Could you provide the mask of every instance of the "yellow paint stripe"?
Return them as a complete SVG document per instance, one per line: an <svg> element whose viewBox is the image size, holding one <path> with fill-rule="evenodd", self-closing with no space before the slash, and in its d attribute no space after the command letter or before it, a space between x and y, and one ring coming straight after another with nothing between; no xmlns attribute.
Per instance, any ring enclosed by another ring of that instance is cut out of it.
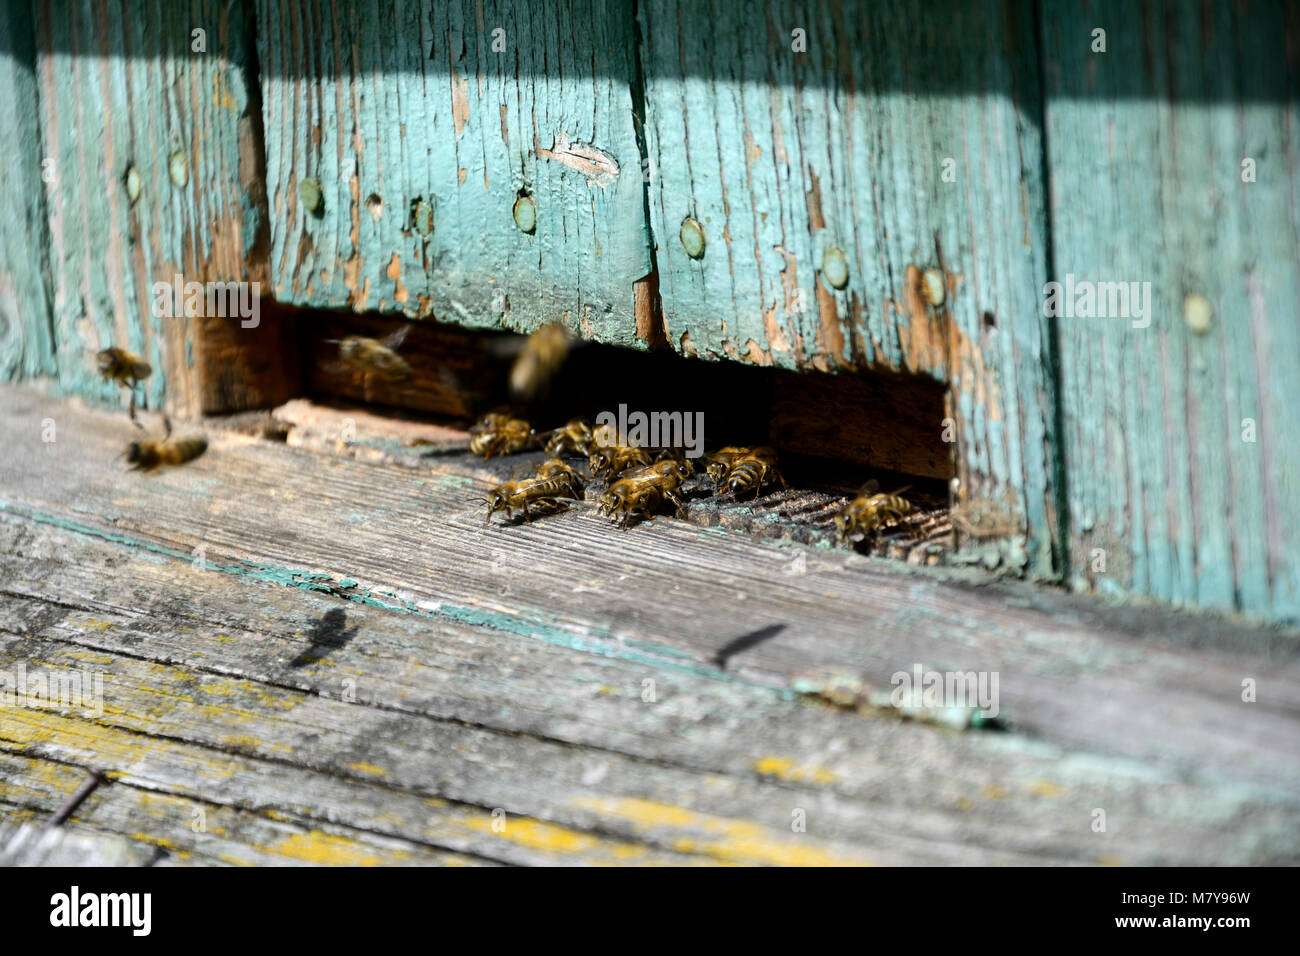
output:
<svg viewBox="0 0 1300 956"><path fill-rule="evenodd" d="M865 866L876 864L863 857L843 854L820 845L805 834L792 833L787 836L773 829L751 821L699 813L678 806L634 798L605 798L579 797L572 802L573 806L632 823L644 837L662 840L682 852L705 854L721 862L746 865L811 866Z"/></svg>

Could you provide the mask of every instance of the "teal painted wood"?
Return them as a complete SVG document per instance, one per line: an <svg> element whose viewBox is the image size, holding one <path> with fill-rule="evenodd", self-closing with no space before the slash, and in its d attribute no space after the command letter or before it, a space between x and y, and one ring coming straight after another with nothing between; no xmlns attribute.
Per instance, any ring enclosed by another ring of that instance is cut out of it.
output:
<svg viewBox="0 0 1300 956"><path fill-rule="evenodd" d="M155 369L147 384L150 405L192 414L199 410L194 378L196 321L155 314L154 282L257 279L258 250L256 111L245 77L249 40L243 4L203 0L183 8L158 0L121 0L106 4L72 3L36 4L37 73L43 148L53 162L55 181L48 186L48 228L60 388L107 405L125 401L122 388L99 379L94 353L113 344L143 355ZM139 196L133 204L125 183L129 168L139 177ZM206 53L191 49L195 29L205 30ZM173 180L172 155L185 175Z"/></svg>
<svg viewBox="0 0 1300 956"><path fill-rule="evenodd" d="M1076 585L1282 619L1300 618L1300 423L1293 405L1300 386L1300 168L1300 119L1294 50L1300 42L1300 11L1284 3L1255 2L1246 7L1192 3L1138 9L1115 1L1045 19L1054 278L1150 284L1149 328L1122 318L1059 318L1065 455L1068 476L1071 567ZM1204 295L1214 308L1207 332L1195 332L1185 317L1185 298ZM1091 31L1107 28L1108 53L1091 53ZM1243 159L1256 162L1256 182L1243 182Z"/></svg>
<svg viewBox="0 0 1300 956"><path fill-rule="evenodd" d="M684 353L825 371L877 369L923 373L951 384L959 488L955 501L968 544L1007 535L1019 542L985 557L1049 575L1057 526L1051 437L1054 403L1046 325L1038 308L1047 248L1041 158L1039 80L1028 3L972 4L934 18L931 4L713 3L652 0L641 5L650 211L668 337ZM691 258L679 237L686 217L697 219L707 236L703 257ZM944 302L934 307L924 298L923 273L939 269ZM806 30L807 53L792 53L794 29ZM835 249L842 253L848 276L833 276ZM951 159L956 181L944 182L945 159Z"/></svg>
<svg viewBox="0 0 1300 956"><path fill-rule="evenodd" d="M0 380L13 380L54 374L56 360L50 322L50 301L42 163L44 158L38 122L32 13L28 4L0 4L0 33L6 40L0 47L0 89L7 91L0 98L0 143L4 144L6 187L0 194Z"/></svg>
<svg viewBox="0 0 1300 956"><path fill-rule="evenodd" d="M562 320L590 340L636 345L633 283L650 272L648 237L630 90L634 69L633 24L628 5L576 0L536 7L509 1L411 5L372 1L355 6L326 9L312 4L259 2L259 36L273 248L271 266L277 299L303 305L403 312L471 326L530 329L547 320ZM537 213L532 234L520 229L511 210L521 194L529 195ZM320 185L324 203L313 214L300 192L308 178Z"/></svg>

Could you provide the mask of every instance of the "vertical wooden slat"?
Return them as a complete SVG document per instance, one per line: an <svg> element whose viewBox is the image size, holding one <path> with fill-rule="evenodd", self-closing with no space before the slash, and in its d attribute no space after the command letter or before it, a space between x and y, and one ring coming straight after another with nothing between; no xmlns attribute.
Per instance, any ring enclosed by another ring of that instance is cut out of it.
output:
<svg viewBox="0 0 1300 956"><path fill-rule="evenodd" d="M0 195L0 380L54 374L56 358L50 324L50 299L46 231L44 158L39 127L32 8L23 2L0 5L0 87L6 92L0 98L0 143L4 144L6 163L6 187Z"/></svg>
<svg viewBox="0 0 1300 956"><path fill-rule="evenodd" d="M634 283L650 271L638 148L632 118L633 26L627 5L575 0L540 7L500 0L405 4L375 0L357 5L258 3L270 204L273 222L272 273L277 299L301 305L398 312L471 326L529 329L556 318L590 339L628 345L636 340ZM536 231L528 235L517 226L511 208L523 192L536 204ZM299 191L306 178L321 184L325 204L315 215L306 209Z"/></svg>
<svg viewBox="0 0 1300 956"><path fill-rule="evenodd" d="M668 339L685 354L821 371L889 370L925 374L951 385L959 489L955 500L969 555L1045 575L1052 573L1057 523L1050 438L1054 409L1048 329L1037 305L1047 266L1039 119L1040 83L1030 4L800 3L646 0L639 5L651 174L649 204ZM691 258L679 237L687 217L698 220L707 235L703 257ZM922 284L925 271L935 269L945 297L938 307L926 301ZM838 250L847 266L847 283L837 289L826 267ZM807 52L791 49L802 29ZM943 178L947 158L956 179Z"/></svg>
<svg viewBox="0 0 1300 956"><path fill-rule="evenodd" d="M1300 14L1292 4L1258 1L1242 4L1104 2L1067 10L1047 5L1044 18L1054 280L1150 283L1149 327L1118 316L1059 318L1071 564L1077 586L1112 592L1135 592L1202 607L1235 608L1274 618L1300 617L1300 422L1292 406L1300 375L1300 168L1300 116L1296 111L1300 69ZM1186 317L1187 296L1204 296L1214 308L1208 329L1196 332ZM1092 53L1093 29L1106 29L1107 52ZM1256 182L1243 182L1243 160L1255 162Z"/></svg>
<svg viewBox="0 0 1300 956"><path fill-rule="evenodd" d="M54 160L55 182L49 188L49 228L54 327L59 353L59 384L66 391L109 403L122 400L120 388L98 380L94 352L109 345L125 346L145 356L155 369L147 387L151 406L165 401L174 412L194 414L206 405L202 377L196 373L204 358L195 354L200 325L209 320L155 315L154 282L251 281L260 279L262 256L257 237L262 224L256 168L259 161L247 77L248 36L243 3L197 0L184 7L155 0L120 0L111 3L63 2L36 5L37 75L44 149ZM142 184L138 200L132 205L123 182L131 166ZM185 176L179 185L169 172L173 153L184 158ZM206 53L193 50L195 29L205 30Z"/></svg>

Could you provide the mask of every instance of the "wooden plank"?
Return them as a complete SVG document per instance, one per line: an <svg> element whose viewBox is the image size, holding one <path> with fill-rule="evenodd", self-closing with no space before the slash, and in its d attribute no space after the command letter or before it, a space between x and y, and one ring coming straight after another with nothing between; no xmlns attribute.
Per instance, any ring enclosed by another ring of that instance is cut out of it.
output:
<svg viewBox="0 0 1300 956"><path fill-rule="evenodd" d="M425 465L427 472L327 458L237 435L214 435L209 453L184 468L146 477L118 471L111 461L131 432L125 421L57 406L23 389L5 389L0 436L16 453L0 465L5 511L31 521L80 530L140 551L189 558L201 544L210 565L236 575L395 608L423 620L459 622L627 660L650 654L661 668L718 676L717 653L737 639L763 631L770 637L731 657L724 674L784 689L798 673L848 670L880 686L918 662L931 669L999 673L1002 706L1018 730L1059 746L1145 761L1183 774L1217 773L1285 794L1297 788L1297 662L1294 636L1210 615L1144 611L1104 613L1089 601L1023 584L996 584L979 574L940 576L829 549L780 546L661 518L623 533L582 507L528 525L483 527L480 497L492 473L467 463ZM25 424L53 414L60 423L60 443L52 453ZM1258 702L1242 704L1242 678L1257 681Z"/></svg>
<svg viewBox="0 0 1300 956"><path fill-rule="evenodd" d="M72 823L147 840L181 863L307 860L409 862L410 844L513 863L785 862L1028 863L1059 862L1282 862L1297 852L1294 821L1300 805L1248 787L1075 752L1011 735L952 732L814 707L735 675L697 673L641 645L635 655L598 652L450 619L425 618L193 566L55 528L0 518L4 603L0 610L0 668L52 673L103 672L102 714L17 708L0 719L0 802L47 812L75 787L88 760L110 771L110 783L92 793ZM1104 835L1085 825L1099 805L1116 818ZM791 812L806 810L807 833L790 833ZM491 826L496 808L507 813L504 832ZM656 681L654 699L644 697L647 674Z"/></svg>
<svg viewBox="0 0 1300 956"><path fill-rule="evenodd" d="M133 350L154 366L146 390L152 408L164 401L173 412L190 415L221 405L220 385L206 382L195 370L202 366L200 322L162 314L152 290L155 282L259 281L265 260L265 207L259 176L257 89L248 82L251 50L244 4L204 0L182 7L151 0L117 0L101 5L67 2L36 5L36 66L42 139L55 179L48 187L48 227L54 333L59 354L58 383L63 390L107 405L126 401L121 387L99 379L94 353L113 344ZM139 177L139 196L133 203L126 184L130 169ZM196 29L205 31L206 52L194 51Z"/></svg>
<svg viewBox="0 0 1300 956"><path fill-rule="evenodd" d="M1223 5L1102 3L1055 12L1043 22L1048 94L1046 114L1052 194L1052 243L1055 281L1146 283L1146 316L1075 315L1059 317L1065 464L1068 471L1071 573L1075 586L1107 593L1138 593L1201 607L1234 608L1277 620L1300 620L1300 512L1290 504L1300 495L1300 426L1290 406L1300 375L1300 271L1300 226L1295 199L1297 181L1300 16L1292 4L1260 1L1240 10ZM1214 312L1202 332L1188 315L1188 296L1207 299ZM1107 27L1107 53L1092 53L1092 30ZM1243 182L1243 162L1256 163L1256 181Z"/></svg>
<svg viewBox="0 0 1300 956"><path fill-rule="evenodd" d="M46 829L35 824L11 823L0 818L0 866L148 866L157 864L157 853L152 846L115 835L70 828Z"/></svg>
<svg viewBox="0 0 1300 956"><path fill-rule="evenodd" d="M555 319L588 338L625 345L637 343L633 283L651 271L640 168L629 89L633 72L633 23L623 4L569 0L540 9L504 0L404 5L373 0L357 6L327 10L308 4L259 3L258 32L272 217L272 279L278 300L312 306L398 312L471 326L528 329ZM527 234L514 221L513 204L525 193L536 208L535 230ZM309 179L324 195L315 213L305 206L300 190Z"/></svg>
<svg viewBox="0 0 1300 956"><path fill-rule="evenodd" d="M38 117L32 6L24 3L5 4L0 11L0 83L7 93L0 101L0 140L7 145L7 179L9 186L0 197L0 380L22 379L54 374L56 359L50 321L50 287L44 182L41 177L46 168Z"/></svg>
<svg viewBox="0 0 1300 956"><path fill-rule="evenodd" d="M487 861L321 820L304 821L279 810L234 808L214 800L192 787L188 796L165 792L152 779L144 786L140 765L114 775L93 793L68 823L50 829L34 822L5 823L3 817L19 822L47 817L84 772L67 764L10 753L0 744L0 865L350 865L484 865ZM142 741L140 757L148 744Z"/></svg>
<svg viewBox="0 0 1300 956"><path fill-rule="evenodd" d="M683 353L794 368L845 372L869 369L921 373L950 384L957 467L955 506L968 516L968 542L981 557L1038 575L1052 575L1057 525L1050 442L1054 404L1047 333L1037 297L1047 269L1037 69L1030 3L934 4L691 3L651 0L638 6L643 48L651 221L668 339ZM688 216L707 233L703 257L692 259L679 237ZM931 269L943 291L936 307L924 297L923 275ZM840 255L848 276L840 289L827 276L827 263ZM795 28L804 31L808 52L792 52ZM935 436L944 432L943 415L930 426ZM949 159L956 181L943 179Z"/></svg>

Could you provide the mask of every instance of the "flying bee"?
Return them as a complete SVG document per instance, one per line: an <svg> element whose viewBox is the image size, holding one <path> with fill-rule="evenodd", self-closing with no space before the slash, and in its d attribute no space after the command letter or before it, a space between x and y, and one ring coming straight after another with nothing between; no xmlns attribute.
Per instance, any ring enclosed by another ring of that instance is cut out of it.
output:
<svg viewBox="0 0 1300 956"><path fill-rule="evenodd" d="M595 439L591 427L580 418L575 418L562 427L551 432L545 446L546 453L552 455L562 454L568 452L589 456L593 448Z"/></svg>
<svg viewBox="0 0 1300 956"><path fill-rule="evenodd" d="M732 464L737 460L750 452L749 448L734 446L727 446L710 455L706 472L713 484L716 491L720 491L722 485L725 481Z"/></svg>
<svg viewBox="0 0 1300 956"><path fill-rule="evenodd" d="M413 373L411 366L396 351L410 331L411 325L406 324L382 340L353 334L340 340L325 340L332 343L337 342L339 359L347 369L361 373L367 377L389 383L400 383L410 378Z"/></svg>
<svg viewBox="0 0 1300 956"><path fill-rule="evenodd" d="M847 543L852 535L859 532L866 535L876 531L883 526L899 521L914 509L911 502L895 494L876 493L877 484L874 480L866 483L860 490L858 496L848 503L840 514L834 518L841 542Z"/></svg>
<svg viewBox="0 0 1300 956"><path fill-rule="evenodd" d="M470 447L471 452L489 459L495 455L510 454L532 446L536 441L536 436L528 422L514 418L507 414L498 412L493 412L486 415L470 429L471 440Z"/></svg>
<svg viewBox="0 0 1300 956"><path fill-rule="evenodd" d="M564 326L559 323L553 322L542 325L529 336L512 366L509 378L510 393L514 401L528 402L545 393L551 380L564 362L570 349L570 337Z"/></svg>
<svg viewBox="0 0 1300 956"><path fill-rule="evenodd" d="M593 449L589 456L588 464L590 474L594 477L601 477L612 480L630 468L653 464L653 457L648 449L638 447L612 444Z"/></svg>
<svg viewBox="0 0 1300 956"><path fill-rule="evenodd" d="M685 509L685 505L678 495L682 482L690 475L690 468L683 462L664 460L636 469L613 482L601 499L600 512L611 517L621 514L620 527L626 530L633 514L640 513L648 517L660 509L666 499L674 504L680 516Z"/></svg>
<svg viewBox="0 0 1300 956"><path fill-rule="evenodd" d="M152 370L150 365L139 356L129 351L111 346L97 353L98 370L106 380L116 382L129 389L130 401L128 413L132 422L143 429L135 415L136 403L136 386L149 377Z"/></svg>
<svg viewBox="0 0 1300 956"><path fill-rule="evenodd" d="M576 499L582 497L581 483L571 469L560 463L568 473L559 473L546 477L536 477L506 482L490 492L487 499L488 511L485 521L486 526L495 512L503 510L512 518L514 509L521 508L526 520L531 523L530 504L550 509L561 509L568 507L560 499Z"/></svg>
<svg viewBox="0 0 1300 956"><path fill-rule="evenodd" d="M747 451L733 460L726 475L725 482L727 490L735 497L752 489L756 500L764 483L779 483L782 488L789 487L777 467L777 459L775 450L769 447L759 447Z"/></svg>
<svg viewBox="0 0 1300 956"><path fill-rule="evenodd" d="M175 439L171 438L172 425L169 418L164 417L165 432L162 440L140 440L131 442L128 446L125 455L127 462L133 466L133 470L151 471L163 464L180 465L197 458L205 452L208 446L207 438L201 435Z"/></svg>

